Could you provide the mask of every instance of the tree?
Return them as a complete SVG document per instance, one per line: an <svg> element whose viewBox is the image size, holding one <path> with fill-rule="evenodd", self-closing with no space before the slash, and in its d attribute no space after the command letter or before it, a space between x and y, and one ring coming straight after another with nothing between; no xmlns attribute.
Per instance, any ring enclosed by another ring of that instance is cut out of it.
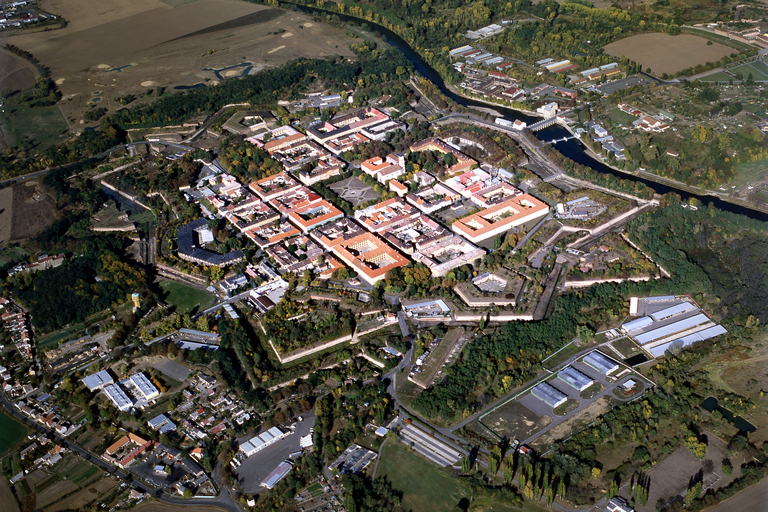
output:
<svg viewBox="0 0 768 512"><path fill-rule="evenodd" d="M601 475L602 472L600 468L598 467L594 467L591 471L591 475L593 479L598 479Z"/></svg>

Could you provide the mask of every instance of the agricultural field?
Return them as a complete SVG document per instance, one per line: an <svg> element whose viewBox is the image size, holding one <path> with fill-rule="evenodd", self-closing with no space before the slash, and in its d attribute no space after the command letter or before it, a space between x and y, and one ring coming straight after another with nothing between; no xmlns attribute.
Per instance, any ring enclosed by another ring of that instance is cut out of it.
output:
<svg viewBox="0 0 768 512"><path fill-rule="evenodd" d="M349 47L351 40L343 30L315 23L310 16L235 0L193 0L189 1L133 0L109 0L95 4L90 0L50 0L43 3L42 8L65 17L69 22L68 26L54 32L27 33L9 37L6 41L31 53L48 67L64 98L61 104L66 116L73 125L85 124L83 113L96 106L114 109L124 107L117 99L131 95L137 98L159 87L171 90L175 87L184 88L198 84L213 85L224 79L283 65L287 61L300 57L319 58L335 55L354 57Z"/></svg>
<svg viewBox="0 0 768 512"><path fill-rule="evenodd" d="M208 504L202 505L194 505L190 504L180 505L176 505L164 502L162 503L153 500L151 501L146 501L135 507L129 509L136 512L226 512L226 509ZM129 510L127 509L118 509L121 510Z"/></svg>
<svg viewBox="0 0 768 512"><path fill-rule="evenodd" d="M0 78L0 92L9 91L22 91L34 87L36 79L39 75L35 67L26 60L4 49L0 49L0 69L4 70ZM6 94L1 95L6 96Z"/></svg>
<svg viewBox="0 0 768 512"><path fill-rule="evenodd" d="M641 64L646 69L650 68L651 72L658 76L665 73L672 75L685 69L709 62L714 62L735 52L733 48L717 43L708 44L708 40L703 38L688 34L673 36L661 33L646 33L625 38L609 44L604 47L605 53L618 57L624 56Z"/></svg>
<svg viewBox="0 0 768 512"><path fill-rule="evenodd" d="M85 508L89 504L104 497L117 487L118 483L104 474L97 466L83 460L71 453L67 453L63 456L62 460L49 468L39 468L31 472L24 478L15 484L16 493L23 500L33 495L33 500L37 509L49 512L57 512L63 510L77 510Z"/></svg>
<svg viewBox="0 0 768 512"><path fill-rule="evenodd" d="M160 283L161 288L166 295L163 299L165 302L174 307L176 312L183 315L189 313L194 310L202 310L207 308L215 302L215 298L207 291L189 286L175 281L167 280Z"/></svg>
<svg viewBox="0 0 768 512"><path fill-rule="evenodd" d="M0 411L0 432L2 432L2 436L0 436L0 456L4 456L7 451L23 439L26 433L27 429L23 424L10 417L4 412Z"/></svg>

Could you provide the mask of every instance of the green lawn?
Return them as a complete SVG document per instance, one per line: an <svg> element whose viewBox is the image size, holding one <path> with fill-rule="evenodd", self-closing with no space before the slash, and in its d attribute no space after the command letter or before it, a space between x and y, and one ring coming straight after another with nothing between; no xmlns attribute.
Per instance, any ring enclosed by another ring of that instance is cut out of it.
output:
<svg viewBox="0 0 768 512"><path fill-rule="evenodd" d="M451 477L447 471L413 453L401 443L390 440L383 447L376 476L386 476L391 482L394 487L404 493L402 506L406 509L422 512L441 512L454 510L460 499L465 496L469 486L460 480Z"/></svg>
<svg viewBox="0 0 768 512"><path fill-rule="evenodd" d="M745 80L751 72L755 81L764 81L768 80L768 65L759 60L753 62L747 63L728 69L731 73L741 73Z"/></svg>
<svg viewBox="0 0 768 512"><path fill-rule="evenodd" d="M15 145L28 141L40 149L46 148L64 139L69 133L68 125L57 105L45 107L27 108L24 104L13 101L8 101L5 107L5 111L2 115L10 128L9 140Z"/></svg>
<svg viewBox="0 0 768 512"><path fill-rule="evenodd" d="M637 119L636 117L626 113L615 107L613 107L606 110L606 115L616 124L626 125L630 125Z"/></svg>
<svg viewBox="0 0 768 512"><path fill-rule="evenodd" d="M164 301L170 305L175 307L177 312L181 314L189 313L193 310L203 310L210 306L215 302L215 298L209 292L174 281L167 280L160 283L160 286L165 294Z"/></svg>
<svg viewBox="0 0 768 512"><path fill-rule="evenodd" d="M27 429L24 425L6 414L4 411L0 411L0 431L3 435L0 435L0 456L2 456L25 437Z"/></svg>
<svg viewBox="0 0 768 512"><path fill-rule="evenodd" d="M536 503L526 502L522 508L500 502L496 496L479 495L471 498L472 493L470 483L464 479L453 478L446 469L441 468L411 451L398 441L388 440L380 452L380 459L376 476L381 477L386 476L394 488L403 492L403 509L421 512L442 512L455 510L460 499L467 497L472 501L472 510L479 512L542 512L548 510Z"/></svg>
<svg viewBox="0 0 768 512"><path fill-rule="evenodd" d="M700 78L701 81L706 82L728 82L733 79L735 83L737 80L732 76L721 71L716 73Z"/></svg>
<svg viewBox="0 0 768 512"><path fill-rule="evenodd" d="M733 181L729 184L741 188L746 186L750 183L760 179L768 172L768 159L751 162L738 165L735 168L737 174Z"/></svg>

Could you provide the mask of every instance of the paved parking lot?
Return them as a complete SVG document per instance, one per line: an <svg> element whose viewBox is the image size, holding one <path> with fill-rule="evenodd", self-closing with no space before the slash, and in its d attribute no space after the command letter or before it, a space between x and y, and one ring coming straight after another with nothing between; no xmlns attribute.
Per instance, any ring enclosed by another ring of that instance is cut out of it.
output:
<svg viewBox="0 0 768 512"><path fill-rule="evenodd" d="M373 188L366 184L358 178L354 176L329 185L329 188L336 192L341 198L349 202L354 206L356 206L365 202L379 198L380 196Z"/></svg>
<svg viewBox="0 0 768 512"><path fill-rule="evenodd" d="M166 358L152 365L153 367L172 379L181 382L185 381L189 376L191 372L189 369L181 364Z"/></svg>
<svg viewBox="0 0 768 512"><path fill-rule="evenodd" d="M300 437L307 435L315 423L314 410L302 415L305 421L297 422L295 432L289 435L243 461L240 467L234 469L234 474L239 478L243 493L256 493L264 489L260 485L267 475L292 453L300 451Z"/></svg>

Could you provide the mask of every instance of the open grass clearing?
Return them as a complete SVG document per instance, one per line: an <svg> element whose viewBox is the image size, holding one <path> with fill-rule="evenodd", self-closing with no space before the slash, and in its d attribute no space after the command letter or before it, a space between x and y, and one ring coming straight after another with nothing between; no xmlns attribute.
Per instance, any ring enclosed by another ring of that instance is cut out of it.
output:
<svg viewBox="0 0 768 512"><path fill-rule="evenodd" d="M746 80L750 73L751 73L755 81L768 81L768 65L760 59L754 61L745 63L740 65L728 68L729 72L736 74L740 73Z"/></svg>
<svg viewBox="0 0 768 512"><path fill-rule="evenodd" d="M61 112L60 108L56 105L41 107L28 108L22 103L16 102L15 97L7 100L0 116L4 116L3 125L10 128L9 133L5 137L10 146L26 143L40 149L46 148L66 138L69 133L69 127Z"/></svg>
<svg viewBox="0 0 768 512"><path fill-rule="evenodd" d="M390 441L383 445L376 477L384 476L388 478L394 487L404 493L402 505L405 509L423 512L443 512L449 510L453 510L464 495L467 489L461 480L451 477L446 470L442 469L411 451L401 443Z"/></svg>
<svg viewBox="0 0 768 512"><path fill-rule="evenodd" d="M170 280L165 280L160 283L161 288L165 294L163 300L170 305L175 307L175 311L181 314L189 313L194 310L203 310L209 307L215 302L215 298L207 291Z"/></svg>
<svg viewBox="0 0 768 512"><path fill-rule="evenodd" d="M631 36L609 44L604 47L605 53L617 57L624 56L641 64L646 69L650 69L653 74L658 75L665 73L672 75L685 69L709 62L715 62L724 57L736 52L733 48L719 43L707 44L707 39L690 34L685 34L676 36L660 33L647 33Z"/></svg>
<svg viewBox="0 0 768 512"><path fill-rule="evenodd" d="M761 160L740 164L735 167L736 176L730 185L735 186L739 189L765 180L768 175L768 159Z"/></svg>
<svg viewBox="0 0 768 512"><path fill-rule="evenodd" d="M523 507L518 507L498 501L497 496L473 496L470 483L467 478L455 478L446 470L423 458L399 442L388 441L382 448L376 477L387 477L394 488L403 492L403 509L421 512L442 512L454 510L461 499L466 498L472 502L472 511L481 512L541 512L548 510L534 502L526 502Z"/></svg>
<svg viewBox="0 0 768 512"><path fill-rule="evenodd" d="M584 349L584 346L577 346L576 342L571 342L555 353L544 359L541 363L543 367L551 370L562 364L575 355L580 351Z"/></svg>

